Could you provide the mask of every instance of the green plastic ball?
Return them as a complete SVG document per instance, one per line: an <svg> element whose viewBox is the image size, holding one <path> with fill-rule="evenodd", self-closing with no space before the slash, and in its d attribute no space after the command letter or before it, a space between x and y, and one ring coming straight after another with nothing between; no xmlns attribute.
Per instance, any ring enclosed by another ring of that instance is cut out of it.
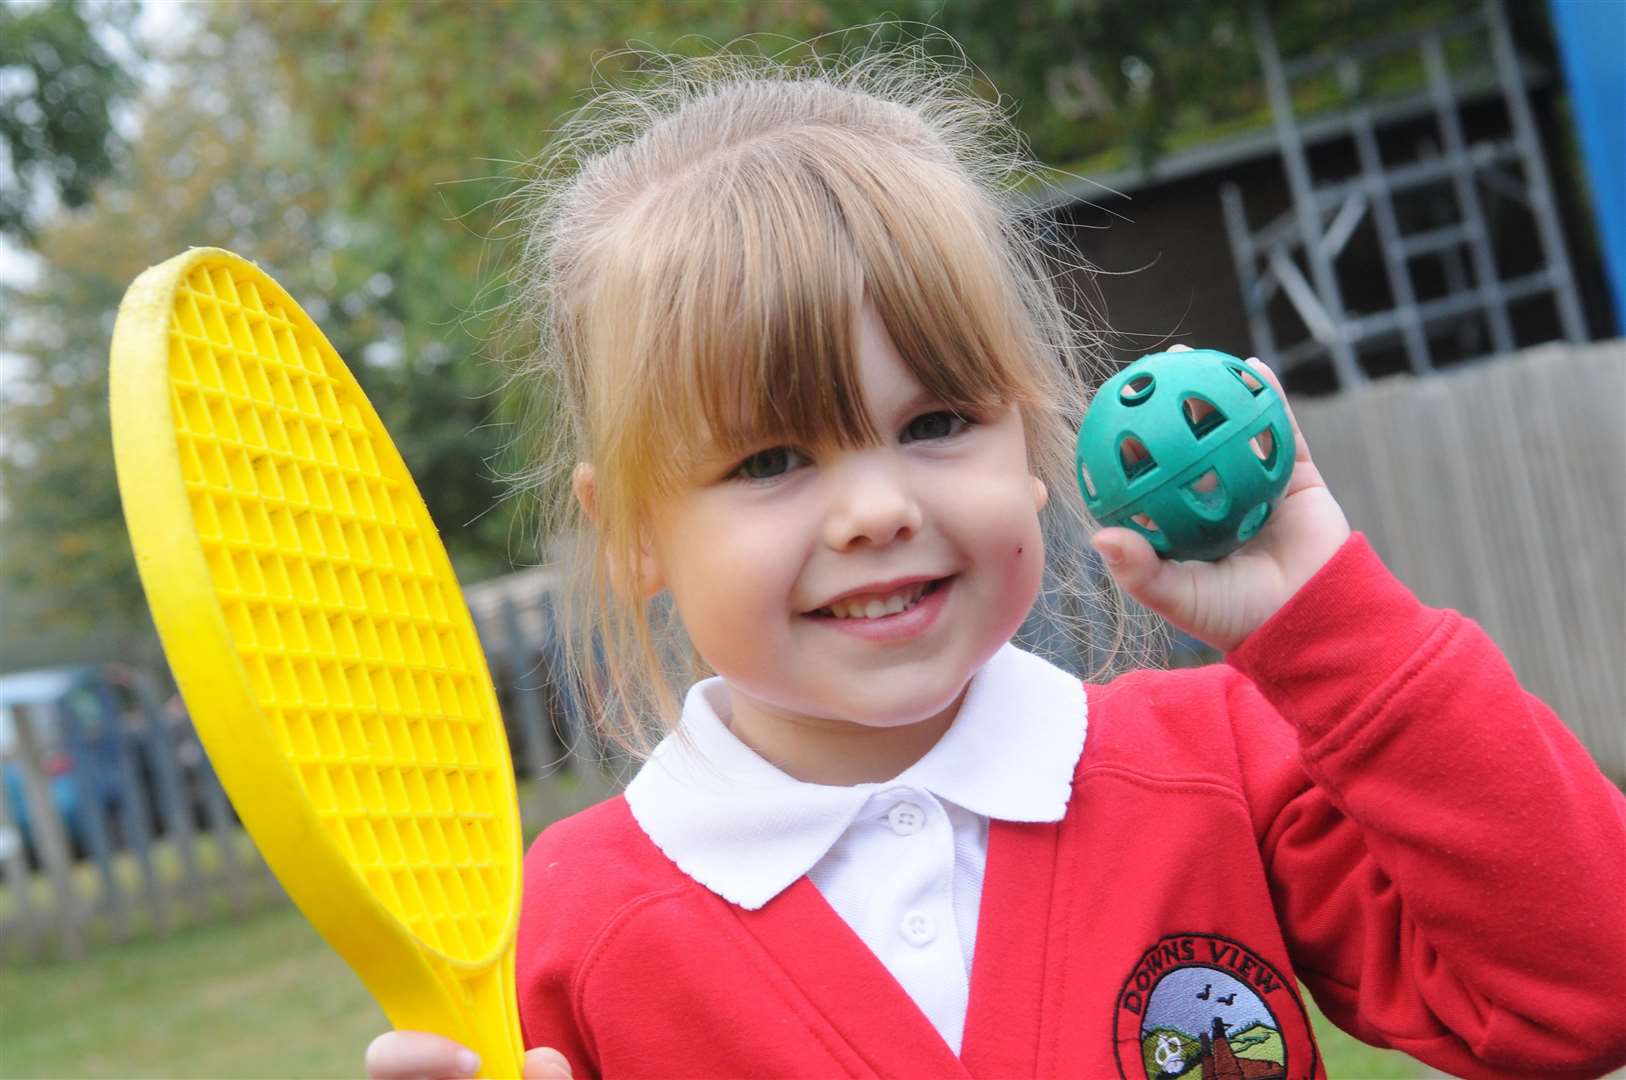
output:
<svg viewBox="0 0 1626 1080"><path fill-rule="evenodd" d="M1100 387L1079 429L1076 455L1077 475L1088 509L1102 525L1128 527L1143 534L1162 558L1212 561L1222 558L1251 539L1265 523L1286 488L1296 448L1284 401L1258 373L1236 357L1212 349L1154 353L1130 364Z"/></svg>

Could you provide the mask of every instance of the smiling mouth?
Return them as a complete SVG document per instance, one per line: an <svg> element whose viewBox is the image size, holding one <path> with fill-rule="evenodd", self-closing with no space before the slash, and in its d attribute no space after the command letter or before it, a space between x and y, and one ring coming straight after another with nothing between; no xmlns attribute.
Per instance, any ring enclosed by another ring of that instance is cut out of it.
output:
<svg viewBox="0 0 1626 1080"><path fill-rule="evenodd" d="M807 613L808 617L842 620L865 621L882 619L908 611L940 588L950 578L942 578L907 587L884 596L869 597L837 602L827 607Z"/></svg>

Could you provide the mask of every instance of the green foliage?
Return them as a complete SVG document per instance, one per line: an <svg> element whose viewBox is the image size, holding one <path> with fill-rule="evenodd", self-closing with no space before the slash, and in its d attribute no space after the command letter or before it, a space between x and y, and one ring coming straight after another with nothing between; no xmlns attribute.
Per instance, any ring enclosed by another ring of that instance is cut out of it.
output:
<svg viewBox="0 0 1626 1080"><path fill-rule="evenodd" d="M59 215L40 229L34 247L48 269L33 282L7 286L0 297L9 316L0 326L0 352L10 353L4 439L0 441L0 494L4 508L4 542L0 544L0 654L7 668L73 659L155 657L148 618L123 525L112 459L107 398L108 350L117 304L129 282L144 269L193 245L228 245L272 266L304 256L321 207L320 193L309 178L265 165L259 153L274 110L247 85L228 77L235 62L249 59L246 49L194 67L193 76L147 103L140 117L143 135L122 167L80 213Z"/></svg>
<svg viewBox="0 0 1626 1080"><path fill-rule="evenodd" d="M49 208L51 197L73 209L87 204L97 181L112 171L120 145L112 120L117 106L135 90L132 77L106 48L85 17L85 5L79 0L53 0L43 5L0 4L0 160L12 174L0 181L0 233L23 239L33 238L42 208ZM101 35L121 35L128 42L128 28L136 10L133 3L116 3L97 10Z"/></svg>
<svg viewBox="0 0 1626 1080"><path fill-rule="evenodd" d="M1110 155L1114 165L1147 168L1176 145L1198 143L1227 130L1268 127L1269 117L1251 21L1252 0L1210 0L1200 4L1171 0L1064 0L1015 5L995 0L916 0L917 16L952 33L1000 92L1021 104L1017 120L1039 161L1060 166ZM1431 24L1479 6L1474 0L1271 0L1266 4L1272 28L1285 57L1327 53L1373 36Z"/></svg>
<svg viewBox="0 0 1626 1080"><path fill-rule="evenodd" d="M545 387L510 380L494 358L494 311L509 299L500 271L511 239L493 200L514 191L522 170L593 79L635 74L640 58L627 43L694 55L749 34L765 50L889 18L913 24L826 38L823 49L938 27L952 34L985 77L982 92L1007 96L1038 158L1066 164L1112 152L1141 163L1209 132L1256 123L1263 105L1245 0L1190 4L1169 0L1059 0L1019 5L989 0L897 0L886 8L857 0L570 3L246 3L195 8L197 31L171 60L175 77L134 106L138 143L119 154L110 118L128 83L99 41L128 31L133 8L118 3L87 9L77 0L22 6L0 2L0 70L29 67L35 107L0 107L0 129L29 184L52 178L69 210L34 225L24 219L35 196L0 186L0 225L24 231L50 268L38 282L1 294L0 351L13 353L1 444L0 665L130 650L151 640L117 504L107 428L106 353L118 296L138 272L193 245L223 245L261 263L303 303L352 367L402 450L465 581L538 560L523 505L502 478L527 465L516 419ZM1323 0L1273 4L1276 33L1290 55L1454 13L1472 0ZM87 27L86 9L108 25ZM93 193L91 178L113 170Z"/></svg>
<svg viewBox="0 0 1626 1080"><path fill-rule="evenodd" d="M128 548L122 541L117 494L112 481L104 381L94 373L106 367L106 355L92 344L105 336L103 317L117 302L121 286L87 267L63 268L39 292L5 297L8 309L28 312L26 317L6 326L7 345L20 351L26 365L6 406L6 437L0 457L0 488L5 492L7 537L0 551L0 571L8 600L0 617L0 645L12 665L28 662L30 643L48 641L54 648L100 622L80 619L74 612L91 611L104 615L141 609ZM32 656L35 663L56 657Z"/></svg>
<svg viewBox="0 0 1626 1080"><path fill-rule="evenodd" d="M494 310L507 300L499 268L508 251L494 202L515 189L522 164L542 149L550 129L596 76L611 77L638 63L624 47L638 39L660 48L698 54L745 33L776 32L794 40L861 20L859 4L751 3L719 0L681 5L486 3L478 5L247 4L213 10L210 32L225 42L250 34L270 42L272 62L260 75L299 119L302 145L284 147L290 157L318 163L343 239L330 241L342 319L328 332L353 365L368 345L382 342L391 362L359 370L363 383L398 441L465 580L538 560L537 544L504 477L526 468L518 421L530 396L548 388L508 383L496 355Z"/></svg>

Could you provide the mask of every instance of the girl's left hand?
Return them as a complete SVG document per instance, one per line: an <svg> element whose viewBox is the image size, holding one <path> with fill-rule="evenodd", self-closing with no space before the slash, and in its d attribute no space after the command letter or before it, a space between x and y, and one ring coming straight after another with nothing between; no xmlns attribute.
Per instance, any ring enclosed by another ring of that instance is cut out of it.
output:
<svg viewBox="0 0 1626 1080"><path fill-rule="evenodd" d="M1114 577L1132 597L1176 627L1223 651L1230 651L1271 616L1334 555L1351 533L1349 523L1312 461L1306 441L1288 403L1287 410L1295 442L1295 463L1284 494L1264 528L1246 544L1217 562L1163 560L1138 532L1125 528L1102 528L1091 541ZM1256 357L1246 362L1271 384L1286 405L1286 396L1276 375Z"/></svg>
<svg viewBox="0 0 1626 1080"><path fill-rule="evenodd" d="M408 1030L392 1030L374 1039L365 1052L364 1065L367 1076L373 1080L461 1080L479 1075L480 1061L474 1052L447 1038L427 1032ZM550 1048L534 1048L525 1052L522 1061L523 1080L571 1080L571 1066L562 1054Z"/></svg>

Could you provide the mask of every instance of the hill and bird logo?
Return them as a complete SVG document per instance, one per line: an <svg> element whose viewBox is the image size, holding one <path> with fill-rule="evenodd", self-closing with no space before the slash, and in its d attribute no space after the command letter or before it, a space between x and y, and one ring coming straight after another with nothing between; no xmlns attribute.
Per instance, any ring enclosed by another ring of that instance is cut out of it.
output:
<svg viewBox="0 0 1626 1080"><path fill-rule="evenodd" d="M1176 934L1164 937L1144 952L1119 993L1115 1019L1115 1038L1120 1074L1127 1080L1167 1080L1174 1077L1200 1080L1297 1080L1315 1075L1316 1055L1306 1015L1294 984L1244 944L1215 934Z"/></svg>

